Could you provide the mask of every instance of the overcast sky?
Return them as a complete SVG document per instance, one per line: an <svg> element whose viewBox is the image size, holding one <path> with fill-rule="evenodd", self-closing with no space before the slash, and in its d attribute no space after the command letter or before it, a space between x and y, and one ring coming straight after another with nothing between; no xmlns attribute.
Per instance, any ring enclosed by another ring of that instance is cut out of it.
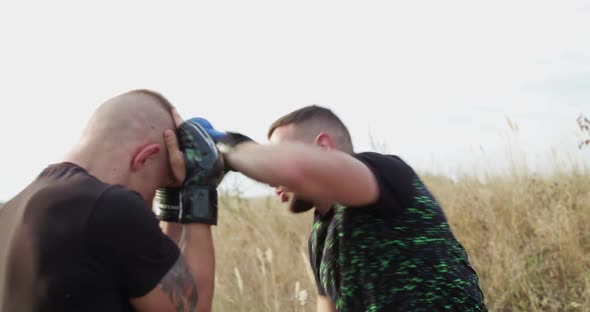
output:
<svg viewBox="0 0 590 312"><path fill-rule="evenodd" d="M576 146L581 137L575 121L580 113L590 114L590 1L555 1L341 1L144 1L31 1L0 1L0 84L2 103L0 107L0 141L2 145L0 201L9 199L30 182L45 166L60 159L77 138L93 110L104 100L134 88L150 88L161 92L177 106L183 116L205 116L218 128L242 131L263 142L268 125L286 112L312 103L332 108L350 128L357 151L370 150L370 135L389 152L400 156L418 170L451 174L461 171L505 169L511 156L523 152L532 168L540 170L554 166L549 160L556 150L562 163L590 162L590 149L579 151ZM511 132L507 118L518 125L518 133Z"/></svg>

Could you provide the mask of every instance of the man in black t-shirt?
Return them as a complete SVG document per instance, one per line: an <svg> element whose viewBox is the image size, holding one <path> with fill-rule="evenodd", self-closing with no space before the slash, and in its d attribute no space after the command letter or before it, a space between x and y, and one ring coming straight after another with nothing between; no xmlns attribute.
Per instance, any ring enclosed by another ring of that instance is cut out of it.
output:
<svg viewBox="0 0 590 312"><path fill-rule="evenodd" d="M211 133L220 137L218 141L223 150L226 166L259 181L276 187L277 193L293 212L302 212L315 208L313 224L309 241L310 262L315 274L318 291L318 311L486 311L477 275L470 263L466 251L453 234L441 207L410 166L396 156L369 152L355 153L348 131L339 118L328 109L317 106L307 106L278 119L271 127L268 134L271 145L257 144L235 133L218 136L206 120L203 124Z"/></svg>
<svg viewBox="0 0 590 312"><path fill-rule="evenodd" d="M160 94L147 90L135 90L110 99L95 111L77 145L68 153L63 162L49 166L24 190L0 208L0 274L0 311L210 311L213 295L214 265L211 222L183 224L170 222L159 223L150 207L157 189L168 186L178 186L189 177L188 163L178 145L174 130L183 123L171 104ZM181 254L178 244L183 230L186 246Z"/></svg>

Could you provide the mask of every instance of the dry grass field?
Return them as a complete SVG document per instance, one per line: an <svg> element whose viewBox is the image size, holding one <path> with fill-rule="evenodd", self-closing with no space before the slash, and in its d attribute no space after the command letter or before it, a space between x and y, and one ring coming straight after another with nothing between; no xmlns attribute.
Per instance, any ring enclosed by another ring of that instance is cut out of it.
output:
<svg viewBox="0 0 590 312"><path fill-rule="evenodd" d="M516 170L510 174L486 177L485 181L467 176L453 181L442 176L422 175L424 181L441 203L456 235L466 248L479 275L488 308L492 311L590 311L590 174L589 170L571 169L543 177L533 175L523 170ZM220 201L220 221L214 232L217 262L217 277L214 311L314 311L316 291L307 259L307 236L310 229L312 214L293 215L274 198L245 199L235 196L223 196Z"/></svg>

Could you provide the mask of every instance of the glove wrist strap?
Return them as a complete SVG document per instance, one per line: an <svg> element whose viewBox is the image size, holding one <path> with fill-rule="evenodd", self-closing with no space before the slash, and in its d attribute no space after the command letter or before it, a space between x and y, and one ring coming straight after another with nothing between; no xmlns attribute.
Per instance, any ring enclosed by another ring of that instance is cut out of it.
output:
<svg viewBox="0 0 590 312"><path fill-rule="evenodd" d="M180 205L180 188L162 188L157 190L154 198L155 212L157 219L161 221L172 222L179 222L179 217L181 208Z"/></svg>
<svg viewBox="0 0 590 312"><path fill-rule="evenodd" d="M181 193L181 202L182 202L179 221L181 223L203 223L213 225L217 225L218 213L218 196L216 188L199 187L189 190L183 189Z"/></svg>

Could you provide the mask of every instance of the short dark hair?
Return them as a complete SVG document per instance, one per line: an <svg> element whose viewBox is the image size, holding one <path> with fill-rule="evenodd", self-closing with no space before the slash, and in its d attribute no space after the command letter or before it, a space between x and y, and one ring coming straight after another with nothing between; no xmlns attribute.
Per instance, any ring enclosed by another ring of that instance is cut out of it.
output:
<svg viewBox="0 0 590 312"><path fill-rule="evenodd" d="M277 128L291 124L299 124L313 120L317 120L324 123L328 123L338 129L340 133L345 141L343 143L350 146L352 150L352 144L350 135L348 129L337 115L327 108L316 105L309 105L287 114L276 120L270 127L268 131L267 136L269 139Z"/></svg>

